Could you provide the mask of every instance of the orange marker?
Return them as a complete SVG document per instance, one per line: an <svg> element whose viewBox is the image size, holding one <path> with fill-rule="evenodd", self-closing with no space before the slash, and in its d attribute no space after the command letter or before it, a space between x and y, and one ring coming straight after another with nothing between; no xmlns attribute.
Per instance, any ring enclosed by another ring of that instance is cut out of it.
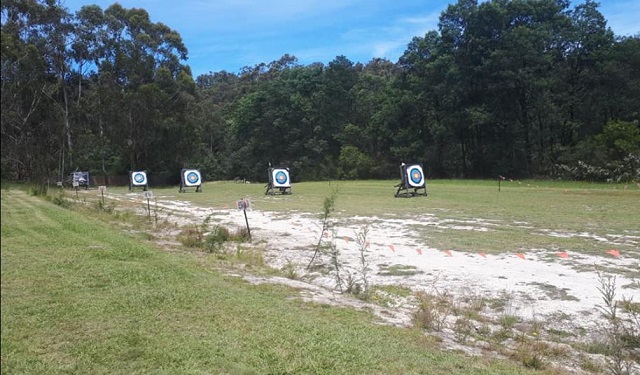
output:
<svg viewBox="0 0 640 375"><path fill-rule="evenodd" d="M395 248L394 245L389 245L389 247L391 250L391 251L395 252Z"/></svg>
<svg viewBox="0 0 640 375"><path fill-rule="evenodd" d="M450 250L446 250L443 252L447 255L445 256L452 257L452 254Z"/></svg>
<svg viewBox="0 0 640 375"><path fill-rule="evenodd" d="M620 255L619 251L616 249L613 249L605 251L605 253L609 254L615 257L619 257Z"/></svg>
<svg viewBox="0 0 640 375"><path fill-rule="evenodd" d="M486 258L486 253L482 252L480 252L479 255L484 258Z"/></svg>
<svg viewBox="0 0 640 375"><path fill-rule="evenodd" d="M418 248L417 247L416 252L420 255L422 255L422 249Z"/></svg>
<svg viewBox="0 0 640 375"><path fill-rule="evenodd" d="M566 259L569 258L569 254L566 252L559 252L555 254L558 256L558 257Z"/></svg>
<svg viewBox="0 0 640 375"><path fill-rule="evenodd" d="M524 254L520 253L517 253L516 256L524 260L526 259Z"/></svg>
<svg viewBox="0 0 640 375"><path fill-rule="evenodd" d="M349 243L349 237L344 236L346 237L343 238L346 243Z"/></svg>

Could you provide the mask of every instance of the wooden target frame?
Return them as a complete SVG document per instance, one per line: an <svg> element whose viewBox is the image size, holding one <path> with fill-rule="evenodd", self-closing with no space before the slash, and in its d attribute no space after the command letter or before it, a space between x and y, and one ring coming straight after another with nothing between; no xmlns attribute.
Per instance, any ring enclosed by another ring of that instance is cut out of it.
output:
<svg viewBox="0 0 640 375"><path fill-rule="evenodd" d="M201 172L197 169L181 169L181 180L179 192L181 193L186 192L186 188L191 187L195 187L195 192L202 192L202 179Z"/></svg>
<svg viewBox="0 0 640 375"><path fill-rule="evenodd" d="M142 188L144 192L148 190L148 177L145 169L144 171L129 171L129 190L131 191L135 188Z"/></svg>
<svg viewBox="0 0 640 375"><path fill-rule="evenodd" d="M402 163L400 167L401 182L395 186L397 190L394 197L404 197L427 196L426 183L426 178L424 173L422 163L412 163L408 164Z"/></svg>
<svg viewBox="0 0 640 375"><path fill-rule="evenodd" d="M285 167L270 167L268 170L269 181L265 187L266 187L265 195L273 195L278 194L287 195L292 194L291 187L291 180L290 176L289 169Z"/></svg>

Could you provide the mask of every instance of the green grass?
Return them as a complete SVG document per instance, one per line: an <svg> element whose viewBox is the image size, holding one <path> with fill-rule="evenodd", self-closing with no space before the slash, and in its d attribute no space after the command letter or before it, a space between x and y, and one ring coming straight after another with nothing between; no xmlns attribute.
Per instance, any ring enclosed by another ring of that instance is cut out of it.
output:
<svg viewBox="0 0 640 375"><path fill-rule="evenodd" d="M253 286L236 277L226 276L206 267L201 254L164 252L143 241L139 235L125 234L98 220L55 205L21 191L3 186L1 198L1 260L2 374L452 374L535 374L511 363L468 357L436 350L432 341L416 329L402 329L372 324L372 318L368 313L302 302L291 289L274 286ZM209 197L217 196L212 184L208 184ZM193 195L205 203L207 195Z"/></svg>
<svg viewBox="0 0 640 375"><path fill-rule="evenodd" d="M377 217L381 220L391 218L425 220L429 219L452 220L451 225L481 219L490 231L484 232L429 226L414 226L422 245L432 246L442 250L481 251L492 253L526 251L531 249L564 250L603 255L604 250L617 248L627 256L640 257L637 243L607 244L588 237L574 236L580 234L589 234L602 237L612 235L640 236L640 188L634 184L612 184L542 181L503 181L499 192L497 181L475 180L435 180L427 182L429 197L393 198L395 181L366 181L306 182L293 184L292 195L282 196L264 196L264 184L238 184L231 182L212 182L204 184L203 193L190 192L181 194L173 187L152 189L157 197L165 196L169 199L181 199L214 209L233 208L237 199L249 197L255 209L283 213L300 212L318 216L324 200L336 187L338 191L334 216L343 219L345 223L355 223L353 216ZM548 235L550 231L562 234L571 233L573 237L556 237ZM111 192L124 193L124 188L109 188Z"/></svg>

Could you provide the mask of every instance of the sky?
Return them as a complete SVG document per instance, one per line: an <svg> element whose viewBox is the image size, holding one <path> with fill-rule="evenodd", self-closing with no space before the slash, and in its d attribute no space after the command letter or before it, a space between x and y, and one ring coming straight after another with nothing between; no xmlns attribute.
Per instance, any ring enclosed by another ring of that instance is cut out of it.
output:
<svg viewBox="0 0 640 375"><path fill-rule="evenodd" d="M223 70L237 74L243 67L272 62L287 54L295 56L300 64L307 65L316 62L326 64L342 54L353 62L367 63L374 58L385 58L395 63L402 54L414 36L424 36L427 31L436 30L439 16L453 0L204 0L118 0L124 8L144 8L149 14L152 22L163 23L180 34L188 51L188 59L185 63L191 67L194 78L200 75ZM601 0L599 10L607 20L607 24L616 35L631 36L640 34L640 0ZM60 0L71 13L79 10L82 6L95 4L106 10L116 0ZM572 6L581 2L572 1Z"/></svg>

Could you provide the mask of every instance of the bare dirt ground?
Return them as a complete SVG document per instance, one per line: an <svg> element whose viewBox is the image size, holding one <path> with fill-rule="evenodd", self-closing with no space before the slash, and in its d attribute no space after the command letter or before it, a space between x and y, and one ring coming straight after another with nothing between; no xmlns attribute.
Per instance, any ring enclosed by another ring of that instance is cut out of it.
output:
<svg viewBox="0 0 640 375"><path fill-rule="evenodd" d="M498 255L449 251L430 247L415 235L415 227L428 226L448 231L454 236L465 231L487 231L499 224L480 220L458 222L427 215L410 220L373 217L338 218L332 221L332 230L322 238L322 243L337 250L342 277L351 275L355 283L376 287L378 303L365 302L342 294L337 290L336 271L330 267L331 257L324 252L313 264L326 266L307 268L321 235L319 216L294 212L286 213L264 212L254 207L247 212L253 241L263 248L265 262L274 269L285 270L296 278L242 275L252 283L281 283L297 288L305 300L371 310L383 323L409 327L420 302L414 294L399 296L378 291L386 286L397 286L447 301L448 308L434 308L435 324L429 335L437 336L444 348L470 354L513 357L523 342L545 342L545 350L540 354L545 363L566 373L604 373L612 360L598 354L589 354L584 349L607 340L607 321L603 316L602 278L615 277L616 299L640 301L640 282L626 275L636 275L640 267L640 236L613 233L605 238L585 233L558 233L551 230L543 231L550 236L586 236L603 243L603 254L598 256L534 249L521 253L505 253ZM202 224L207 217L211 218L211 225L222 225L232 229L246 226L243 211L234 208L216 209L197 207L188 202L157 196L157 208L163 218L178 225ZM478 305L476 318L465 320L468 331L460 325L460 310L470 310L472 305ZM620 241L638 245L638 252L617 254L612 251ZM509 332L500 344L490 343L476 332L496 338L506 328ZM140 193L121 195L109 194L110 198L139 201ZM629 373L640 373L638 363L627 362ZM356 241L367 227L366 243ZM362 267L362 247L367 268ZM515 323L505 323L509 319Z"/></svg>

